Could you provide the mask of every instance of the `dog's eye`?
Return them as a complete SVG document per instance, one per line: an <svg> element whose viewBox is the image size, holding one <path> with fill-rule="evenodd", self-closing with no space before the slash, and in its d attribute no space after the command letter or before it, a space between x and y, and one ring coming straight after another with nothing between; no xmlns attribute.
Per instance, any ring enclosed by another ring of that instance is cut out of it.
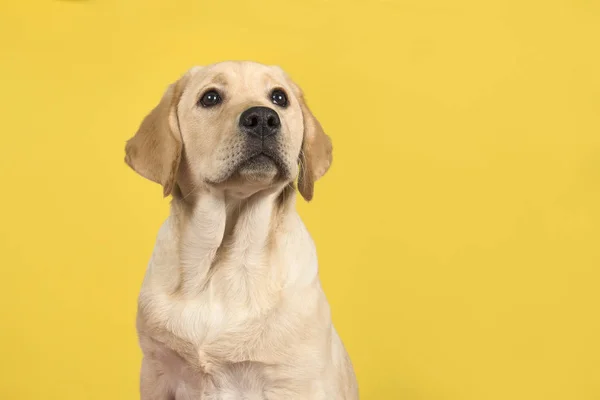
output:
<svg viewBox="0 0 600 400"><path fill-rule="evenodd" d="M220 103L222 100L219 94L219 93L214 90L209 90L201 97L199 103L204 107L211 107L216 105Z"/></svg>
<svg viewBox="0 0 600 400"><path fill-rule="evenodd" d="M271 101L275 104L281 107L287 107L288 103L288 100L286 95L285 92L280 89L275 89L271 94Z"/></svg>

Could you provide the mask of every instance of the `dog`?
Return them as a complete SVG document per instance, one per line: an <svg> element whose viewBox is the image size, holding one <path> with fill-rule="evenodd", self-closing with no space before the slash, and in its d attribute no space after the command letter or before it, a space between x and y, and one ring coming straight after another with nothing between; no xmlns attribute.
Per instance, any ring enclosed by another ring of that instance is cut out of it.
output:
<svg viewBox="0 0 600 400"><path fill-rule="evenodd" d="M331 321L330 309L319 280L316 250L311 236L295 210L296 188L307 202L313 198L315 182L327 172L332 162L332 142L307 106L300 89L281 68L250 62L229 61L191 69L169 86L159 103L142 121L138 130L125 146L125 161L138 174L161 185L164 197L172 195L170 215L160 228L138 299L137 330L143 357L140 380L141 400L273 400L277 399L358 400L358 387L351 361Z"/></svg>

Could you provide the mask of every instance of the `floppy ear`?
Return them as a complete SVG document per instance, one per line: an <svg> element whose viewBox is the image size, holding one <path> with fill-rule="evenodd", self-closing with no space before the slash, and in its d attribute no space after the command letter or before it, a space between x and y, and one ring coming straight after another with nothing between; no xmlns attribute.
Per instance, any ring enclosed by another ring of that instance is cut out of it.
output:
<svg viewBox="0 0 600 400"><path fill-rule="evenodd" d="M169 86L158 105L144 118L136 134L127 141L125 149L125 162L140 175L163 186L163 193L165 197L169 195L173 189L182 153L182 141L177 114L177 106L190 75L189 71L176 82Z"/></svg>
<svg viewBox="0 0 600 400"><path fill-rule="evenodd" d="M328 135L326 135L321 125L311 112L306 103L302 91L294 84L302 111L304 123L304 131L303 142L300 157L300 169L298 181L298 187L301 194L307 202L313 198L314 190L314 184L319 179L329 170L332 162L332 144Z"/></svg>

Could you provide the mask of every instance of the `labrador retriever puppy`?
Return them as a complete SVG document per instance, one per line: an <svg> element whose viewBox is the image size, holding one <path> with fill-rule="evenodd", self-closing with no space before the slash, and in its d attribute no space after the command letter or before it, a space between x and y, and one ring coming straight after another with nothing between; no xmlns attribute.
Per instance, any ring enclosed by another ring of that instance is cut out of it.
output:
<svg viewBox="0 0 600 400"><path fill-rule="evenodd" d="M349 357L331 321L329 306L320 284L314 243L295 209L295 177L301 194L308 202L312 198L315 182L327 172L332 160L332 144L305 103L301 91L280 68L249 62L224 62L208 66L192 68L168 88L159 103L142 122L137 132L126 144L126 163L140 175L161 185L165 196L172 195L171 213L160 229L139 297L137 326L143 357L141 372L141 400L258 400L293 399L352 400L358 398L357 383Z"/></svg>

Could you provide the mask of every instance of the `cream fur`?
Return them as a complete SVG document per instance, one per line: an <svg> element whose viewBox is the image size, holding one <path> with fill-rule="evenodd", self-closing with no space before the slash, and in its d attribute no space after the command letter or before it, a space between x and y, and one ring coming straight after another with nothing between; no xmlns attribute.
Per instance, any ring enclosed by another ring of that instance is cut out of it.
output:
<svg viewBox="0 0 600 400"><path fill-rule="evenodd" d="M193 400L358 399L358 389L350 360L331 322L329 306L320 284L314 243L295 209L295 191L291 183L298 173L298 158L301 162L302 195L308 199L312 198L314 182L327 171L331 162L331 143L308 109L299 90L279 68L252 63L227 62L205 67L195 67L169 88L158 107L148 116L127 146L126 162L142 175L163 185L166 194L173 193L171 214L160 229L140 294L137 324L140 343L144 356L141 374L141 400ZM271 106L267 94L274 87L284 88L290 98L290 107L278 110L282 123L280 150L290 173L282 177L274 169L247 172L235 162L241 134L235 129L237 117L244 109L256 105ZM197 100L202 90L218 85L227 97L219 110L198 109ZM224 164L227 154L234 164ZM242 168L239 174L230 171Z"/></svg>

